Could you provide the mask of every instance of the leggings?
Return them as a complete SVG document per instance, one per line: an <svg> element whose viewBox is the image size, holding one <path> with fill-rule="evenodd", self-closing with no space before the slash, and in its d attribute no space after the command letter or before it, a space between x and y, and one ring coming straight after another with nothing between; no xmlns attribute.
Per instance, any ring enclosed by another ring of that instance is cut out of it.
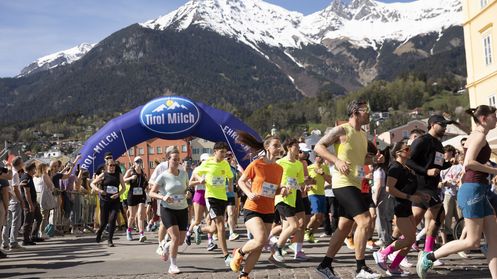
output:
<svg viewBox="0 0 497 279"><path fill-rule="evenodd" d="M102 235L104 229L106 228L107 224L109 224L109 237L107 241L112 242L114 232L116 225L117 217L120 210L120 204L119 200L105 201L100 198L100 227L97 233L98 237Z"/></svg>

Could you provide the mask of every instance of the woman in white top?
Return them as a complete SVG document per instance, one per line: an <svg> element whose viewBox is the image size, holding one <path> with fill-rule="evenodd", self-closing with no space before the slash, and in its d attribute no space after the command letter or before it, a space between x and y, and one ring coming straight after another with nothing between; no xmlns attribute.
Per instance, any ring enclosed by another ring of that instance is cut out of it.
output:
<svg viewBox="0 0 497 279"><path fill-rule="evenodd" d="M55 208L47 208L46 203L41 200L44 193L42 192L48 191L44 194L48 194L52 195L55 188L53 183L48 174L48 164L44 163L39 163L36 167L36 172L33 178L33 180L37 193L41 193L38 196L39 202L41 209L42 217L42 221L41 225L39 229L43 239L50 237L46 234L44 232L45 227L48 225L49 221L50 214L50 210ZM49 197L51 198L56 199L53 197Z"/></svg>
<svg viewBox="0 0 497 279"><path fill-rule="evenodd" d="M160 201L160 214L162 222L170 237L170 241L166 243L161 243L163 250L163 260L167 261L170 257L170 266L168 272L170 274L178 274L180 271L176 264L176 259L179 245L184 242L185 237L188 226L188 211L187 196L189 192L187 191L188 183L188 176L185 171L179 169L181 159L178 148L173 148L166 155L169 165L167 171L162 173L155 181L151 182L151 186L150 197Z"/></svg>

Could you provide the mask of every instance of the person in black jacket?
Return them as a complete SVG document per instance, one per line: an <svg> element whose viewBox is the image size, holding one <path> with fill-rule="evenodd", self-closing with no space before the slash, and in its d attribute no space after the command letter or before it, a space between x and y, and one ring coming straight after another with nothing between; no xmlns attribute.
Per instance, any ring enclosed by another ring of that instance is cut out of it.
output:
<svg viewBox="0 0 497 279"><path fill-rule="evenodd" d="M418 190L423 193L427 194L431 197L429 201L424 201L420 203L413 203L413 213L417 226L425 216L426 224L426 236L424 250L428 252L433 251L437 234L440 227L444 219L444 212L443 203L440 197L439 192L438 185L440 181L440 171L451 166L449 159L444 157L444 149L440 140L444 135L448 124L452 124L454 122L446 120L442 115L433 115L428 120L428 133L424 134L413 141L411 147L411 156L406 165L415 172L417 178Z"/></svg>

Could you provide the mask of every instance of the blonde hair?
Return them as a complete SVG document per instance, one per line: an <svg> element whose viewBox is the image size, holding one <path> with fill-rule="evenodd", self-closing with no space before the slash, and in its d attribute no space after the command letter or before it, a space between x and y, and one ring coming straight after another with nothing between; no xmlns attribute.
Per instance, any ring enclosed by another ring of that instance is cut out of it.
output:
<svg viewBox="0 0 497 279"><path fill-rule="evenodd" d="M166 154L165 156L167 160L169 160L172 154L179 154L179 151L177 147L175 146L169 146L166 150Z"/></svg>
<svg viewBox="0 0 497 279"><path fill-rule="evenodd" d="M42 177L46 172L48 168L48 164L44 163L37 163L36 166L36 172L34 176L37 177Z"/></svg>

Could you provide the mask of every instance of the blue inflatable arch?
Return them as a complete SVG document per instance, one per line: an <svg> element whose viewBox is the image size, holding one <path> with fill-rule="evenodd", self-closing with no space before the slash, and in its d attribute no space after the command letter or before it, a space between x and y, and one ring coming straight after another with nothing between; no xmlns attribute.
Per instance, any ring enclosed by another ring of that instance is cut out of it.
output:
<svg viewBox="0 0 497 279"><path fill-rule="evenodd" d="M111 152L115 158L125 153L130 148L144 141L154 138L171 139L183 139L191 136L205 139L214 142L222 141L227 142L241 166L245 168L250 163L245 158L247 153L243 146L236 143L237 136L236 131L241 130L249 133L260 140L260 136L240 120L229 113L211 107L202 103L198 103L186 98L177 96L167 96L158 98L125 114L111 120L95 134L86 141L81 150L81 158L79 162L81 168L87 170L92 174L104 161L104 153Z"/></svg>

